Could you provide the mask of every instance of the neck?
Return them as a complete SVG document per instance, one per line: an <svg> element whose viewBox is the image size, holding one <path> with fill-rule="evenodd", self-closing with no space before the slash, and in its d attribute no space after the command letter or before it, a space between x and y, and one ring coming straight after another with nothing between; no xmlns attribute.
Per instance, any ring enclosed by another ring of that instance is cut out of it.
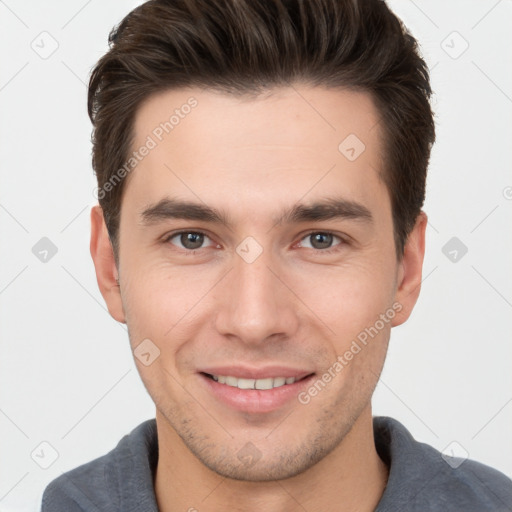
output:
<svg viewBox="0 0 512 512"><path fill-rule="evenodd" d="M283 480L264 482L247 482L222 477L202 464L188 449L166 420L157 411L157 425L159 448L159 457L155 480L155 492L160 512L194 511L209 512L228 510L244 512L259 509L271 512L290 512L302 508L311 512L351 511L366 512L374 511L384 491L388 475L388 468L379 457L375 448L371 408L370 404L358 418L350 431L336 448L319 462L301 474Z"/></svg>

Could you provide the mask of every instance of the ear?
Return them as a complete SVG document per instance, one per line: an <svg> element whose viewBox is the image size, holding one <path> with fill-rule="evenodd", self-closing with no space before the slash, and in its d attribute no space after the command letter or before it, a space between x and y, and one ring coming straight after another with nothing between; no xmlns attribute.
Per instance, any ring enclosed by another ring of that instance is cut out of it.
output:
<svg viewBox="0 0 512 512"><path fill-rule="evenodd" d="M425 250L425 233L428 219L425 213L421 211L416 220L415 226L409 235L405 245L403 257L399 264L397 286L397 290L395 296L395 301L401 305L401 310L397 312L391 324L393 327L404 323L409 317L415 305L419 295L421 287L423 262Z"/></svg>
<svg viewBox="0 0 512 512"><path fill-rule="evenodd" d="M94 263L97 280L100 291L106 303L109 312L113 318L119 322L125 323L125 316L121 299L120 288L116 280L118 276L113 250L104 219L103 212L100 206L96 205L91 210L91 228L90 251Z"/></svg>

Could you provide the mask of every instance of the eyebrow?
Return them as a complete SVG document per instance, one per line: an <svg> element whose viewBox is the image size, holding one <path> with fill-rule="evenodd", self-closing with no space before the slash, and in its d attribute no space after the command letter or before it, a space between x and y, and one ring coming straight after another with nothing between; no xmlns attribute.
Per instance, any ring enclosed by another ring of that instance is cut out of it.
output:
<svg viewBox="0 0 512 512"><path fill-rule="evenodd" d="M336 219L347 219L373 223L373 216L369 209L365 206L359 203L341 198L326 198L310 204L297 204L290 208L282 211L279 216L273 219L275 225L298 223L308 221L320 221ZM149 226L168 219L181 219L208 222L225 226L231 228L231 223L229 217L224 211L199 203L165 197L156 203L148 206L140 213L142 225Z"/></svg>

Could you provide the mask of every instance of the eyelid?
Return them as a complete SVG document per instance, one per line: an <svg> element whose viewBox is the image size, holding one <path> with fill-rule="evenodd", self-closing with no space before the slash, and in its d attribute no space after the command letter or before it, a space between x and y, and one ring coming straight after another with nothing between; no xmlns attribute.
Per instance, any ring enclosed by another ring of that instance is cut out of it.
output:
<svg viewBox="0 0 512 512"><path fill-rule="evenodd" d="M318 234L318 233L331 235L336 238L341 242L326 249L319 249L305 247L308 249L312 249L319 253L328 253L336 251L340 246L347 245L349 242L346 237L331 231L318 229L313 229L301 235L300 240L299 238L299 243L306 238L314 234Z"/></svg>
<svg viewBox="0 0 512 512"><path fill-rule="evenodd" d="M301 233L298 243L302 242L307 237L318 233L331 235L341 242L327 249L318 249L312 248L315 252L322 253L328 253L336 251L339 247L350 243L347 237L328 230L312 229L302 234ZM195 249L177 248L185 252L193 252L213 246L219 246L208 233L200 229L184 229L166 234L163 238L163 243L169 243L170 240L181 234L189 233L200 234L209 239L213 243L206 247L202 247Z"/></svg>
<svg viewBox="0 0 512 512"><path fill-rule="evenodd" d="M218 245L216 246L220 245L212 239L212 237L202 230L198 229L183 229L177 231L166 234L163 238L163 243L170 243L170 240L182 234L189 234L191 233L203 235L204 237L209 239L212 242L211 245L205 247L201 247L197 249L191 249L183 248L176 246L179 250L186 252L193 252L213 246Z"/></svg>

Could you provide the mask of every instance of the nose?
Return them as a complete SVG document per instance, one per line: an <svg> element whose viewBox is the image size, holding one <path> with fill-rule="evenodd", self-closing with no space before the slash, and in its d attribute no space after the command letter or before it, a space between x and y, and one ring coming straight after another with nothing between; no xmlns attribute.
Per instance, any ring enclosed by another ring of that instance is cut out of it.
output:
<svg viewBox="0 0 512 512"><path fill-rule="evenodd" d="M233 260L233 269L229 272L218 297L219 309L216 318L216 327L219 333L225 336L235 337L245 344L260 344L270 340L282 337L294 337L299 324L298 302L286 281L286 277L279 269L279 265L273 260L270 252L264 251L255 261L249 262L235 253Z"/></svg>

